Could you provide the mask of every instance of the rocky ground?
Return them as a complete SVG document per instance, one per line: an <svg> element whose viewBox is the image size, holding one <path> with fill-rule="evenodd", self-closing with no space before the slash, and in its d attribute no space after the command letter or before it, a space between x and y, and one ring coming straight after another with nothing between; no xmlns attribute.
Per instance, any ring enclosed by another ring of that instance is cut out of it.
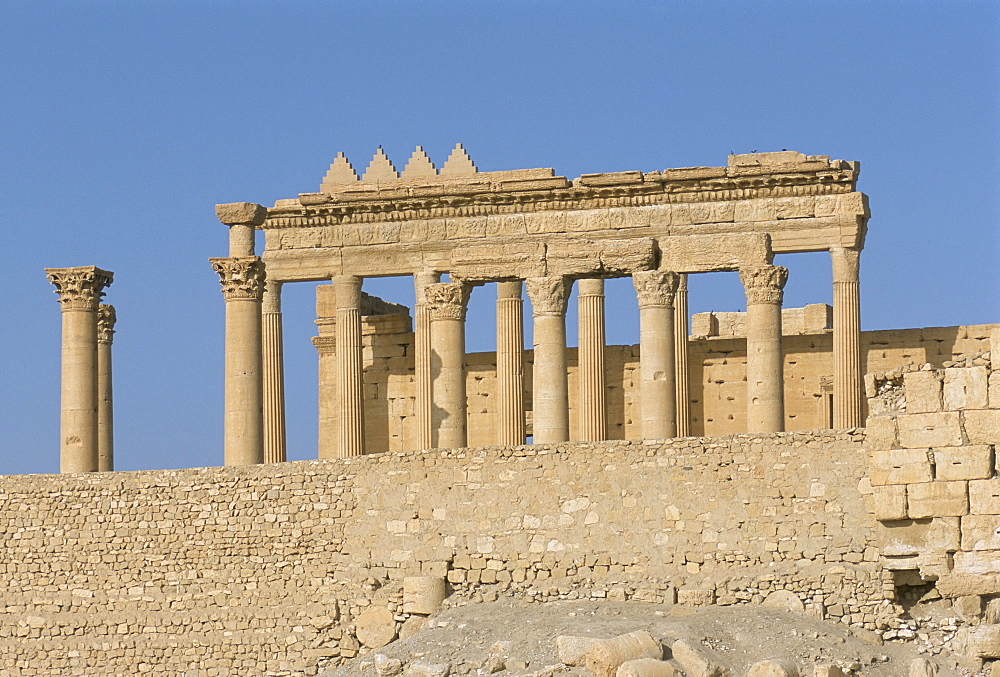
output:
<svg viewBox="0 0 1000 677"><path fill-rule="evenodd" d="M538 604L502 600L449 608L426 620L419 629L410 625L398 640L324 673L322 677L443 677L447 675L496 675L500 677L541 677L568 676L592 677L592 672L583 666L568 666L560 660L556 638L565 635L599 638L610 638L635 631L648 631L664 648L664 657L686 677L721 675L743 677L756 662L778 658L797 668L800 677L845 675L871 677L968 677L991 674L955 656L930 637L911 636L885 641L875 633L856 630L840 623L817 620L801 614L758 606L705 607L701 608L600 600L577 600ZM680 660L679 639L719 671L691 667ZM789 673L768 672L760 674L776 675Z"/></svg>

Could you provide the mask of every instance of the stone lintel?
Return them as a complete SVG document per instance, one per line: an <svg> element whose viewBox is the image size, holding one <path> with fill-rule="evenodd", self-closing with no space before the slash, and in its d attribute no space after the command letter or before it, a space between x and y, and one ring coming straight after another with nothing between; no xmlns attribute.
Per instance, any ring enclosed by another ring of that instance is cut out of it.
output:
<svg viewBox="0 0 1000 677"><path fill-rule="evenodd" d="M259 204L244 202L217 204L215 208L218 219L226 225L248 225L259 228L264 222L268 214L267 208Z"/></svg>
<svg viewBox="0 0 1000 677"><path fill-rule="evenodd" d="M662 238L659 242L661 257L660 268L681 273L693 273L737 270L742 267L751 266L770 265L774 258L768 233L730 233L713 235L694 235Z"/></svg>

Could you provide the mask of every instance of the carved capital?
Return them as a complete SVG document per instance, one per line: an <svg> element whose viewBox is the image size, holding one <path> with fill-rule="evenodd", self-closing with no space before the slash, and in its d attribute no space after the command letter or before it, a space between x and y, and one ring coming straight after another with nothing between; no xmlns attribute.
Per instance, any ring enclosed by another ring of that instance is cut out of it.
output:
<svg viewBox="0 0 1000 677"><path fill-rule="evenodd" d="M651 270L647 271L638 271L632 274L633 283L636 290L639 307L673 307L674 297L679 285L681 277L678 273L672 271Z"/></svg>
<svg viewBox="0 0 1000 677"><path fill-rule="evenodd" d="M80 267L45 269L49 281L55 285L62 311L97 311L100 300L104 295L104 289L113 282L113 273L93 266Z"/></svg>
<svg viewBox="0 0 1000 677"><path fill-rule="evenodd" d="M755 266L740 269L739 273L745 292L748 304L781 304L783 299L783 288L787 280L788 274L787 268L780 266Z"/></svg>
<svg viewBox="0 0 1000 677"><path fill-rule="evenodd" d="M834 282L858 282L859 276L859 268L860 250L851 248L831 248L830 251L832 267L832 276Z"/></svg>
<svg viewBox="0 0 1000 677"><path fill-rule="evenodd" d="M222 223L230 226L237 225L245 225L259 228L267 218L267 207L254 203L237 203L217 204L215 208L217 217Z"/></svg>
<svg viewBox="0 0 1000 677"><path fill-rule="evenodd" d="M533 316L551 315L564 316L566 312L567 303L570 287L569 279L559 276L549 276L551 277L527 278L526 283L526 289L533 308Z"/></svg>
<svg viewBox="0 0 1000 677"><path fill-rule="evenodd" d="M418 306L427 304L426 289L430 284L436 284L440 282L441 274L436 272L419 272L414 274L415 291L416 303Z"/></svg>
<svg viewBox="0 0 1000 677"><path fill-rule="evenodd" d="M431 320L464 320L466 316L467 305L471 289L468 285L456 282L430 284L425 286L425 298L429 308Z"/></svg>
<svg viewBox="0 0 1000 677"><path fill-rule="evenodd" d="M265 265L259 256L245 256L243 257L222 257L209 259L215 271L219 274L225 300L262 300L265 281Z"/></svg>
<svg viewBox="0 0 1000 677"><path fill-rule="evenodd" d="M113 342L114 329L116 322L116 313L114 305L104 304L100 304L98 308L97 333L99 343L110 344Z"/></svg>

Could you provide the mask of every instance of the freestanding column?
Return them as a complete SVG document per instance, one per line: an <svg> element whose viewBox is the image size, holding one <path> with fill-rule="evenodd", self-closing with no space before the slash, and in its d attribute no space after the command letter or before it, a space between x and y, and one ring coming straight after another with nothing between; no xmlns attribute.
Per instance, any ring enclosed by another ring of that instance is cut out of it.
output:
<svg viewBox="0 0 1000 677"><path fill-rule="evenodd" d="M782 290L787 279L788 272L786 268L778 266L759 266L739 270L747 300L746 332L747 350L747 418L748 432L779 432L784 430L782 330L781 322Z"/></svg>
<svg viewBox="0 0 1000 677"><path fill-rule="evenodd" d="M364 454L363 371L361 324L361 289L363 278L355 276L340 276L333 279L336 298L336 348L340 409L340 433L338 439L338 457L358 456Z"/></svg>
<svg viewBox="0 0 1000 677"><path fill-rule="evenodd" d="M833 278L833 351L834 373L833 428L862 427L863 385L860 339L859 260L861 250L848 248L836 248L830 250L832 262Z"/></svg>
<svg viewBox="0 0 1000 677"><path fill-rule="evenodd" d="M522 281L497 282L498 297L497 302L497 445L521 445L525 443L525 424L523 358L524 351Z"/></svg>
<svg viewBox="0 0 1000 677"><path fill-rule="evenodd" d="M93 266L46 269L47 277L56 287L62 314L61 403L60 436L60 471L65 473L98 471L98 378L97 319L98 307L104 288L113 282L113 273Z"/></svg>
<svg viewBox="0 0 1000 677"><path fill-rule="evenodd" d="M283 354L283 340L281 306L281 282L266 280L262 304L263 376L264 463L284 462L286 458L286 443Z"/></svg>
<svg viewBox="0 0 1000 677"><path fill-rule="evenodd" d="M425 292L427 286L440 282L440 273L432 272L422 272L414 274L415 294L416 301L414 311L415 316L414 339L414 371L416 392L415 401L415 413L417 425L417 449L428 449L433 447L432 398L430 311Z"/></svg>
<svg viewBox="0 0 1000 677"><path fill-rule="evenodd" d="M433 399L432 416L432 446L436 448L456 448L467 446L467 412L465 370L465 317L470 288L459 282L434 283L425 287L431 322L431 366Z"/></svg>
<svg viewBox="0 0 1000 677"><path fill-rule="evenodd" d="M605 299L603 278L579 279L578 285L579 348L578 352L579 390L579 439L586 441L603 440L607 438L606 408L605 347Z"/></svg>
<svg viewBox="0 0 1000 677"><path fill-rule="evenodd" d="M263 463L263 399L261 309L265 276L264 264L257 255L209 259L219 276L226 304L225 397L225 423L224 462L226 466Z"/></svg>
<svg viewBox="0 0 1000 677"><path fill-rule="evenodd" d="M98 471L110 471L114 470L113 455L113 393L112 370L112 346L116 314L114 306L100 303L98 310L97 330L98 350L97 366L98 396Z"/></svg>
<svg viewBox="0 0 1000 677"><path fill-rule="evenodd" d="M680 277L676 272L652 270L633 273L633 281L637 294L640 317L640 394L639 402L641 421L641 432L643 439L664 439L674 437L677 433L677 418L674 321L674 298Z"/></svg>
<svg viewBox="0 0 1000 677"><path fill-rule="evenodd" d="M565 316L569 287L565 278L558 276L531 278L527 280L527 291L533 307L534 333L533 394L533 443L543 443L565 441L569 439Z"/></svg>
<svg viewBox="0 0 1000 677"><path fill-rule="evenodd" d="M685 437L690 435L690 392L688 346L689 331L688 322L689 313L688 306L688 274L679 274L679 281L674 303L674 358L676 378L676 436Z"/></svg>

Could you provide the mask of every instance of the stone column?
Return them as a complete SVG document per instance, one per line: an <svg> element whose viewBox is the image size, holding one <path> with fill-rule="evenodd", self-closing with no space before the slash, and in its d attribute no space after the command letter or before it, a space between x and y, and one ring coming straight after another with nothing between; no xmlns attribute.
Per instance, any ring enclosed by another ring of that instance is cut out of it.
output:
<svg viewBox="0 0 1000 677"><path fill-rule="evenodd" d="M219 220L229 227L229 257L236 257L251 256L255 255L255 230L264 223L267 215L267 209L261 205L253 203L229 203L216 205L216 214Z"/></svg>
<svg viewBox="0 0 1000 677"><path fill-rule="evenodd" d="M100 303L98 310L97 329L97 343L98 421L98 471L110 471L114 470L113 453L113 390L112 367L112 346L116 314L114 306Z"/></svg>
<svg viewBox="0 0 1000 677"><path fill-rule="evenodd" d="M676 436L681 437L690 436L690 391L688 345L689 335L688 283L688 274L679 274L679 281L674 303L674 358L676 378Z"/></svg>
<svg viewBox="0 0 1000 677"><path fill-rule="evenodd" d="M224 461L226 466L263 463L263 401L261 307L265 277L264 264L258 256L241 256L209 259L220 278L226 306Z"/></svg>
<svg viewBox="0 0 1000 677"><path fill-rule="evenodd" d="M569 288L566 279L560 276L528 278L526 288L533 307L534 334L533 395L533 443L541 443L567 441L569 437L565 315Z"/></svg>
<svg viewBox="0 0 1000 677"><path fill-rule="evenodd" d="M414 357L415 399L415 413L417 426L417 449L428 449L433 447L432 397L430 313L425 291L427 285L439 283L441 275L435 272L423 272L414 274L415 294L416 301L414 311Z"/></svg>
<svg viewBox="0 0 1000 677"><path fill-rule="evenodd" d="M427 284L425 291L430 314L432 395L432 447L437 448L457 448L467 446L467 416L465 358L465 320L470 288L459 282Z"/></svg>
<svg viewBox="0 0 1000 677"><path fill-rule="evenodd" d="M281 294L282 282L266 280L262 304L263 382L264 463L284 462L286 458L286 442L283 353L283 336L281 306Z"/></svg>
<svg viewBox="0 0 1000 677"><path fill-rule="evenodd" d="M497 445L521 445L525 443L525 423L523 357L524 353L522 281L497 282Z"/></svg>
<svg viewBox="0 0 1000 677"><path fill-rule="evenodd" d="M113 273L92 266L45 269L49 281L55 285L62 313L61 400L60 435L60 471L65 473L98 471L98 370L97 325L98 307L104 288L113 282Z"/></svg>
<svg viewBox="0 0 1000 677"><path fill-rule="evenodd" d="M786 268L778 266L758 266L739 270L747 300L746 331L747 355L747 420L748 432L779 432L784 430L783 369L781 312L783 292L788 273Z"/></svg>
<svg viewBox="0 0 1000 677"><path fill-rule="evenodd" d="M603 279L593 278L578 280L579 347L578 352L579 389L579 437L586 442L607 439L606 406L605 347L605 300Z"/></svg>
<svg viewBox="0 0 1000 677"><path fill-rule="evenodd" d="M652 270L633 273L633 282L637 293L640 318L640 381L639 402L642 439L664 439L674 437L677 433L677 396L675 363L674 300L680 277L676 272Z"/></svg>
<svg viewBox="0 0 1000 677"><path fill-rule="evenodd" d="M341 458L365 454L363 395L363 359L361 325L361 290L363 278L349 275L336 277L333 281L336 299L336 348L340 414L340 432L338 437L337 454Z"/></svg>
<svg viewBox="0 0 1000 677"><path fill-rule="evenodd" d="M833 357L834 371L833 400L833 428L851 428L865 425L862 418L863 396L863 373L860 342L859 249L835 248L830 250L833 274Z"/></svg>

